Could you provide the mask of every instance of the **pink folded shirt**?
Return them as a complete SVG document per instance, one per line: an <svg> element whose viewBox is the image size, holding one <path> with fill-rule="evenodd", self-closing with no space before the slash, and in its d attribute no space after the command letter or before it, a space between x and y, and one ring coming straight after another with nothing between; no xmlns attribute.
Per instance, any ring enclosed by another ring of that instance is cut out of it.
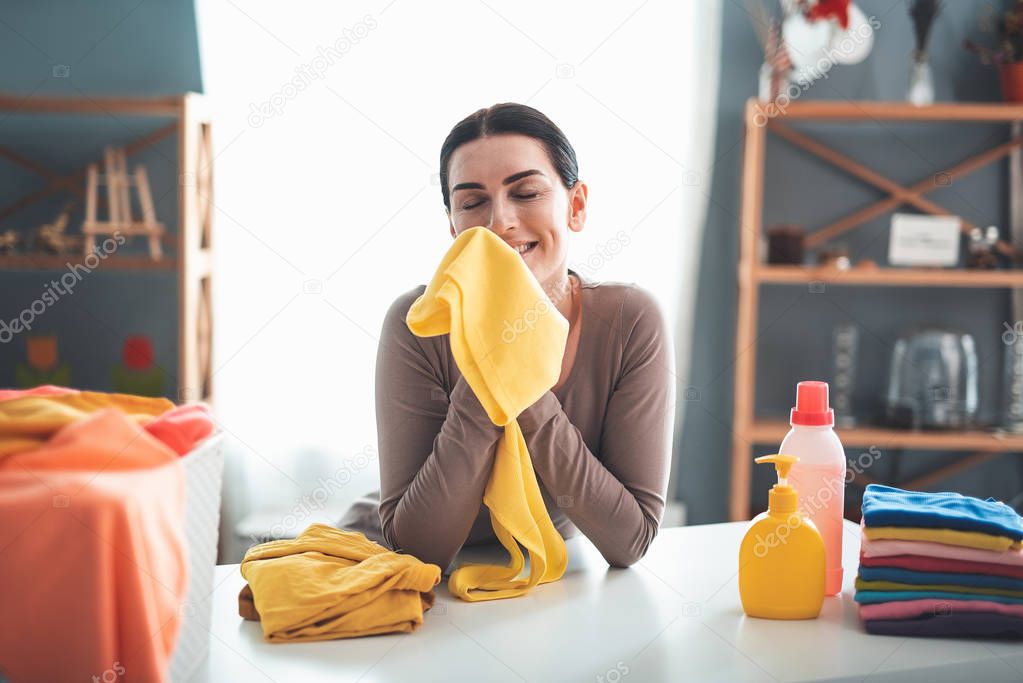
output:
<svg viewBox="0 0 1023 683"><path fill-rule="evenodd" d="M997 613L1012 616L1023 617L1023 604L1006 604L984 600L955 600L928 598L906 601L894 601L872 604L861 604L858 609L862 620L909 619L927 615L943 615L970 612Z"/></svg>
<svg viewBox="0 0 1023 683"><path fill-rule="evenodd" d="M909 555L935 557L968 561L1019 566L1023 566L1023 550L1009 550L1002 552L979 549L922 541L896 540L891 539L871 540L862 535L861 540L861 553L867 557L879 557L899 555Z"/></svg>
<svg viewBox="0 0 1023 683"><path fill-rule="evenodd" d="M868 568L891 568L904 569L919 572L931 572L993 576L1023 580L1023 566L985 562L978 562L955 559L912 555L899 555L866 557L861 551L860 558L860 566Z"/></svg>

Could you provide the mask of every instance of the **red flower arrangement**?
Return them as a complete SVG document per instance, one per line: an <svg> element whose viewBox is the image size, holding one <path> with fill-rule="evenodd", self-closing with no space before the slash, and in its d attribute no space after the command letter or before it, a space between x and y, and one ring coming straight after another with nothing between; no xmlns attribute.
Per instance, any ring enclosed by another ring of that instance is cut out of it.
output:
<svg viewBox="0 0 1023 683"><path fill-rule="evenodd" d="M807 20L811 22L834 18L843 30L847 30L849 23L849 10L850 0L818 0L815 4L807 6L807 4L803 3L803 13Z"/></svg>

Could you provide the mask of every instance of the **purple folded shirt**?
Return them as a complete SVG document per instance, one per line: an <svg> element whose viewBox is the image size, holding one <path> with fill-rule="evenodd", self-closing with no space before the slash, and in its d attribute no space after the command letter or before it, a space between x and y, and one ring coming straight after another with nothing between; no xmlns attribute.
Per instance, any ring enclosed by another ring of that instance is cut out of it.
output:
<svg viewBox="0 0 1023 683"><path fill-rule="evenodd" d="M967 612L959 613L953 612L946 614L934 614L919 618L909 619L895 619L867 620L863 622L868 633L881 635L936 637L974 637L1023 639L1023 617L995 613Z"/></svg>

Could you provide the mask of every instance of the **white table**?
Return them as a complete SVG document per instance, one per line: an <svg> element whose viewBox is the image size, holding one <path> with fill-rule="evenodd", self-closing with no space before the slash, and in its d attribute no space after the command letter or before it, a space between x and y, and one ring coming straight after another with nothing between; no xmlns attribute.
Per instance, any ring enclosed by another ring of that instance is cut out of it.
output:
<svg viewBox="0 0 1023 683"><path fill-rule="evenodd" d="M940 681L969 682L1023 681L1023 646L1011 642L870 636L863 631L852 596L859 546L859 527L849 522L844 543L845 586L842 595L827 599L818 620L777 621L749 618L742 613L737 586L738 547L747 523L720 524L662 529L644 560L627 569L611 569L590 541L581 536L568 541L570 560L566 575L558 582L540 586L522 598L469 604L448 595L445 576L437 588L437 604L425 615L423 627L416 632L312 643L270 644L263 641L259 624L242 620L237 613L237 595L244 582L235 564L217 567L210 655L195 682L265 681L310 683L352 681L470 681L503 682L580 681L604 683L674 681ZM503 549L466 549L457 561L500 561Z"/></svg>

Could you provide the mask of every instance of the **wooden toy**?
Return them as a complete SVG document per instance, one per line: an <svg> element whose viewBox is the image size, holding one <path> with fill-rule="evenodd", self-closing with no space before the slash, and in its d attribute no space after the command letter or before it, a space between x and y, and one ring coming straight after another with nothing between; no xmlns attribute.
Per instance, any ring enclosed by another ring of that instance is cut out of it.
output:
<svg viewBox="0 0 1023 683"><path fill-rule="evenodd" d="M101 177L97 164L90 164L87 171L85 217L82 230L86 255L95 250L95 235L105 235L144 236L148 238L150 256L155 262L162 258L161 240L164 230L163 224L157 221L146 169L142 164L137 165L133 174L129 175L126 162L126 154L123 148L106 147L104 157L104 172ZM97 214L98 197L100 184L107 188L108 218L100 219ZM133 217L130 191L133 186L136 190L142 213L141 220Z"/></svg>

